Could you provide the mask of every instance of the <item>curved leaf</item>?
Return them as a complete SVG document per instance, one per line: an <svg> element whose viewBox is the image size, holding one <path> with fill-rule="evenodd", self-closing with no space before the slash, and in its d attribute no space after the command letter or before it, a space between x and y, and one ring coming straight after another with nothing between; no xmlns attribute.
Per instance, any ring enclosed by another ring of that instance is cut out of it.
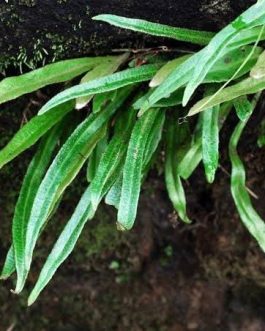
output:
<svg viewBox="0 0 265 331"><path fill-rule="evenodd" d="M0 83L0 104L5 102L11 100L28 93L35 91L43 87L48 85L62 82L67 81L89 70L102 61L106 59L110 59L114 57L98 57L92 58L86 57L88 58L83 58L61 61L47 65L42 68L34 70L28 73L19 76L4 78Z"/></svg>
<svg viewBox="0 0 265 331"><path fill-rule="evenodd" d="M34 117L18 131L8 144L0 151L0 168L12 160L24 151L33 145L52 127L57 123L73 109L73 102L68 102L63 104L40 116L36 116Z"/></svg>
<svg viewBox="0 0 265 331"><path fill-rule="evenodd" d="M130 139L123 172L123 181L118 213L118 224L120 228L128 230L132 228L136 215L137 208L140 191L144 156L147 141L149 133L159 113L159 109L153 109L152 111L148 112L137 121L134 128Z"/></svg>
<svg viewBox="0 0 265 331"><path fill-rule="evenodd" d="M118 27L127 29L152 35L162 37L170 38L175 39L181 41L189 42L200 45L204 45L208 44L211 39L215 34L211 32L199 31L189 29L179 28L169 26L156 23L154 23L139 19L132 19L130 18L107 14L103 14L93 17L93 20L97 20L106 22L110 24Z"/></svg>
<svg viewBox="0 0 265 331"><path fill-rule="evenodd" d="M161 64L151 64L135 68L125 70L96 80L69 88L62 92L58 94L46 103L40 110L39 114L42 114L46 112L50 109L56 106L69 100L85 96L106 92L121 88L122 87L136 83L150 80L157 71L160 68Z"/></svg>

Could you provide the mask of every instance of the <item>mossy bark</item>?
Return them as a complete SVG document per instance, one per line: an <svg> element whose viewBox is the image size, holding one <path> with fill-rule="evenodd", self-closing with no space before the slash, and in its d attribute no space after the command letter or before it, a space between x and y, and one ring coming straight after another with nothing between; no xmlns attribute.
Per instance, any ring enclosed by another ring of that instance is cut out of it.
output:
<svg viewBox="0 0 265 331"><path fill-rule="evenodd" d="M136 17L175 26L185 27L198 29L217 30L221 28L248 7L256 0L170 0L163 1L159 0L113 0L105 1L93 0L89 1L85 0L26 0L10 1L1 1L0 8L0 64L6 68L8 64L15 65L26 64L32 68L54 60L76 57L97 53L109 53L114 48L140 47L160 44L164 42L155 38L113 28L107 24L103 24L90 20L94 15L102 13L109 13L132 17Z"/></svg>

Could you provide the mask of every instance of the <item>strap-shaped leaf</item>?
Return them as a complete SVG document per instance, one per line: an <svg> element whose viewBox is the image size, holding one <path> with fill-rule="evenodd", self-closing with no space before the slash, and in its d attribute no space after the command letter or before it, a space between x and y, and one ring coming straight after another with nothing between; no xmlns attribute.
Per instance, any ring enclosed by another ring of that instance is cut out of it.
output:
<svg viewBox="0 0 265 331"><path fill-rule="evenodd" d="M214 35L214 33L210 32L192 30L190 29L178 28L151 22L139 19L132 19L130 18L107 14L102 14L94 17L92 19L106 22L118 27L127 29L148 34L156 36L170 38L175 39L181 41L189 42L200 45L207 45L211 39Z"/></svg>
<svg viewBox="0 0 265 331"><path fill-rule="evenodd" d="M225 82L232 78L230 77L238 78L250 71L250 70L258 59L262 51L261 47L256 47L253 52L253 46L245 46L239 49L231 50L227 49L227 51L214 65L207 74L202 83ZM168 97L177 90L185 86L192 77L193 70L196 70L197 61L201 55L197 53L181 64L179 64L170 72L168 76L164 75L160 85L151 93L148 95L148 99L142 105L140 114L142 114L151 107L158 103L162 99ZM244 66L238 71L241 65L247 56L248 59ZM238 70L236 76L235 74Z"/></svg>
<svg viewBox="0 0 265 331"><path fill-rule="evenodd" d="M262 2L258 2L248 9L243 13L234 21L228 25L216 35L212 39L208 46L207 46L201 51L196 64L196 71L194 69L192 79L188 83L185 90L183 100L183 105L185 106L196 89L203 81L207 74L219 58L225 54L226 48L235 38L242 30L247 29L261 25L265 24L265 1L260 1Z"/></svg>
<svg viewBox="0 0 265 331"><path fill-rule="evenodd" d="M59 237L47 259L41 272L38 280L28 300L28 305L33 304L35 300L36 300L40 293L52 278L59 266L63 263L73 250L86 222L94 217L94 212L91 205L90 194L90 189L88 188L84 193L75 210L72 216L62 232Z"/></svg>
<svg viewBox="0 0 265 331"><path fill-rule="evenodd" d="M233 100L241 96L245 95L252 94L262 91L265 87L265 76L259 79L255 79L251 77L243 80L240 82L224 89L219 93L213 96L209 96L201 100L194 105L189 111L188 116L191 116L200 112L208 108L210 108L222 103Z"/></svg>
<svg viewBox="0 0 265 331"><path fill-rule="evenodd" d="M215 106L215 107L205 110L202 114L202 157L205 170L206 178L209 183L213 183L215 176L216 171L218 167L219 155L219 116L220 106Z"/></svg>
<svg viewBox="0 0 265 331"><path fill-rule="evenodd" d="M125 62L128 58L129 54L125 53L123 55L111 58L108 58L101 63L97 65L94 69L90 71L82 78L80 83L86 83L99 78L109 75L113 73L118 69L121 64ZM76 103L76 109L80 109L87 105L89 101L93 98L93 95L77 98Z"/></svg>
<svg viewBox="0 0 265 331"><path fill-rule="evenodd" d="M118 178L110 189L108 193L106 194L105 201L106 204L113 206L118 210L119 206L121 193L122 187L122 172L121 172Z"/></svg>
<svg viewBox="0 0 265 331"><path fill-rule="evenodd" d="M118 214L118 224L121 229L130 230L133 225L135 220L141 184L144 155L148 136L153 125L159 113L160 109L153 109L152 111L148 112L137 121L134 128L130 139L123 172L123 182Z"/></svg>
<svg viewBox="0 0 265 331"><path fill-rule="evenodd" d="M0 278L1 280L5 280L9 278L15 271L16 270L15 261L14 251L13 246L11 246L7 254L5 262L3 268L1 272Z"/></svg>
<svg viewBox="0 0 265 331"><path fill-rule="evenodd" d="M57 107L54 109L40 116L36 116L34 117L18 131L8 144L0 152L0 168L12 160L24 151L33 145L51 128L57 123L73 109L73 102L70 101Z"/></svg>
<svg viewBox="0 0 265 331"><path fill-rule="evenodd" d="M234 107L235 107L238 118L242 121L244 121L248 119L253 110L253 107L251 103L245 95L238 98L233 101Z"/></svg>
<svg viewBox="0 0 265 331"><path fill-rule="evenodd" d="M250 76L256 79L260 79L260 78L265 76L265 50L260 56L256 64L252 69L250 73Z"/></svg>
<svg viewBox="0 0 265 331"><path fill-rule="evenodd" d="M51 209L67 187L75 177L99 140L105 135L105 126L115 112L123 103L132 91L133 87L128 87L120 91L120 96L115 104L110 104L104 111L97 114L91 114L84 122L80 124L63 146L57 155L47 172L39 188L35 198L27 229L26 238L26 246L24 254L25 264L28 271L32 260L33 251L39 234L41 229L48 217Z"/></svg>
<svg viewBox="0 0 265 331"><path fill-rule="evenodd" d="M67 81L89 70L100 63L106 59L110 59L114 57L96 57L94 58L84 58L61 61L51 64L47 65L42 68L34 70L28 73L19 76L4 78L0 83L0 104L5 102L11 100L28 93L35 91L43 87L48 85L62 82Z"/></svg>
<svg viewBox="0 0 265 331"><path fill-rule="evenodd" d="M246 176L244 166L238 154L237 150L237 146L241 135L246 125L247 121L240 121L236 127L231 137L229 147L229 151L230 159L232 164L231 185L231 190L234 201L242 221L248 230L251 234L257 241L262 250L265 252L265 223L257 213L252 205L251 200L246 187Z"/></svg>
<svg viewBox="0 0 265 331"><path fill-rule="evenodd" d="M129 85L136 83L150 80L161 66L163 64L152 64L148 65L144 65L140 67L129 69L86 83L72 87L58 94L45 104L40 111L39 114L45 113L50 109L56 106L69 100L74 99L81 97L110 91Z"/></svg>
<svg viewBox="0 0 265 331"><path fill-rule="evenodd" d="M180 140L177 121L171 118L167 121L166 144L166 150L165 173L165 177L166 185L169 197L173 205L181 220L186 223L190 223L191 222L187 215L186 208L186 199L184 190L181 181L180 177L177 173L176 153L179 146L181 142Z"/></svg>
<svg viewBox="0 0 265 331"><path fill-rule="evenodd" d="M198 122L193 137L191 145L184 145L184 151L181 152L182 156L178 163L177 168L178 174L184 179L188 179L193 172L195 170L202 159L202 114L200 114ZM232 103L227 103L222 105L220 109L219 116L219 129L220 131L232 107Z"/></svg>
<svg viewBox="0 0 265 331"><path fill-rule="evenodd" d="M48 132L41 142L36 153L29 166L23 181L18 200L16 204L12 227L12 233L16 267L17 275L17 283L15 291L17 294L23 289L26 278L27 272L25 267L24 260L25 243L26 239L26 233L28 222L36 194L50 162L53 153L64 128L69 123L68 118L52 129L51 132Z"/></svg>
<svg viewBox="0 0 265 331"><path fill-rule="evenodd" d="M116 97L117 91L118 90L114 90L112 91L95 95L93 99L92 109L93 113L96 113L100 111L110 102L114 101Z"/></svg>
<svg viewBox="0 0 265 331"><path fill-rule="evenodd" d="M181 64L191 57L191 55L184 55L168 62L163 66L158 71L149 84L150 87L156 87L158 86L165 81L165 80L169 75L172 71L176 70Z"/></svg>
<svg viewBox="0 0 265 331"><path fill-rule="evenodd" d="M106 190L106 186L111 187L115 182L118 178L121 171L124 163L127 150L128 142L135 122L136 116L136 110L130 108L119 117L116 124L116 128L115 133L106 150L101 160L94 179L93 180L90 187L91 193L91 202L94 209L96 209L101 198Z"/></svg>
<svg viewBox="0 0 265 331"><path fill-rule="evenodd" d="M87 172L87 178L88 182L91 182L95 176L95 175L101 159L108 145L108 133L106 129L106 133L104 136L98 143L92 153L88 161Z"/></svg>

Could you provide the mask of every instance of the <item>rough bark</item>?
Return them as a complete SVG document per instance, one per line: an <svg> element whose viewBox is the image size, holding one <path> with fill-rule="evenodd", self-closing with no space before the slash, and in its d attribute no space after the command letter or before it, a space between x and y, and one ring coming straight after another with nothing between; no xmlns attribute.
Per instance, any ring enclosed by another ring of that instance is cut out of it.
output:
<svg viewBox="0 0 265 331"><path fill-rule="evenodd" d="M94 15L102 13L111 13L131 17L136 17L176 26L217 31L249 6L256 0L151 0L59 0L19 0L15 1L5 0L0 3L0 64L19 64L25 62L33 66L40 65L43 59L48 60L75 57L96 53L109 53L112 48L131 47L137 47L145 45L154 45L162 42L153 37L149 37L111 27L107 24L103 24L90 20Z"/></svg>

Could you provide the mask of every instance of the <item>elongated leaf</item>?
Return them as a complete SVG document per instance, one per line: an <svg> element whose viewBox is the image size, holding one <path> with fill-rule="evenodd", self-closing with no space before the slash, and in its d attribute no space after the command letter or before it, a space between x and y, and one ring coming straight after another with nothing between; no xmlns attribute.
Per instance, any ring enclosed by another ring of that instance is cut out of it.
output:
<svg viewBox="0 0 265 331"><path fill-rule="evenodd" d="M123 182L118 214L118 224L121 229L128 230L132 228L136 215L137 208L140 191L142 173L145 149L149 133L155 120L159 113L159 109L154 109L147 113L138 120L133 130L130 140L123 172Z"/></svg>
<svg viewBox="0 0 265 331"><path fill-rule="evenodd" d="M91 202L94 209L96 209L101 198L106 190L106 185L110 188L115 182L118 178L125 160L128 144L129 139L135 122L136 114L136 110L131 108L124 113L120 116L116 125L116 131L103 156L98 168L94 179L91 184L90 191L91 189Z"/></svg>
<svg viewBox="0 0 265 331"><path fill-rule="evenodd" d="M39 188L35 198L27 229L26 238L26 245L24 255L25 264L28 271L31 263L33 251L40 231L48 216L51 209L67 187L75 177L98 141L103 137L105 130L105 125L120 106L121 106L133 89L133 87L128 87L120 91L120 97L116 104L111 104L104 111L97 114L91 114L84 122L80 124L63 146L54 160L47 172Z"/></svg>
<svg viewBox="0 0 265 331"><path fill-rule="evenodd" d="M5 280L9 278L15 271L16 270L15 261L14 250L12 245L8 252L6 258L3 268L1 272L0 278L1 280Z"/></svg>
<svg viewBox="0 0 265 331"><path fill-rule="evenodd" d="M241 96L245 95L252 94L262 91L265 87L265 76L259 79L249 78L245 79L238 83L234 85L228 87L224 89L219 93L214 96L210 96L203 99L196 103L189 111L188 116L191 116L200 112L208 108L210 108L222 103L233 100Z"/></svg>
<svg viewBox="0 0 265 331"><path fill-rule="evenodd" d="M149 84L150 87L156 87L158 86L165 81L165 80L169 75L172 71L176 70L181 64L191 57L191 55L184 55L168 62L163 66L158 71Z"/></svg>
<svg viewBox="0 0 265 331"><path fill-rule="evenodd" d="M103 138L99 141L97 145L93 151L89 159L87 169L87 178L88 182L91 182L95 176L97 169L103 154L105 151L107 147L108 143L108 136L107 131L106 129L106 133Z"/></svg>
<svg viewBox="0 0 265 331"><path fill-rule="evenodd" d="M12 160L24 151L33 145L51 128L57 123L73 109L73 102L68 102L63 104L40 116L35 116L17 132L10 142L0 152L0 168Z"/></svg>
<svg viewBox="0 0 265 331"><path fill-rule="evenodd" d="M166 143L166 150L165 173L165 178L167 190L171 201L173 205L181 220L186 223L190 223L191 222L187 215L186 208L186 202L185 193L181 181L180 177L177 173L176 153L180 142L178 141L179 137L178 132L178 124L174 120L170 119L167 126Z"/></svg>
<svg viewBox="0 0 265 331"><path fill-rule="evenodd" d="M219 116L220 106L216 106L206 110L202 114L202 157L205 170L206 178L209 183L213 183L215 176L216 171L218 167L219 155Z"/></svg>
<svg viewBox="0 0 265 331"><path fill-rule="evenodd" d="M129 54L123 54L123 55L112 58L108 58L104 61L96 66L94 69L89 72L82 78L80 83L86 83L91 81L111 74L117 70L121 64L125 62L128 58ZM80 109L87 105L89 101L93 98L93 95L77 98L76 103L76 109Z"/></svg>
<svg viewBox="0 0 265 331"><path fill-rule="evenodd" d="M93 58L84 58L74 59L62 61L47 65L42 68L34 70L28 73L18 76L14 77L10 77L3 79L0 83L0 104L7 101L17 98L23 95L37 90L47 85L63 82L71 79L89 70L102 61L106 59L110 59L113 57L97 57Z"/></svg>
<svg viewBox="0 0 265 331"><path fill-rule="evenodd" d="M260 56L256 64L252 69L250 73L250 76L256 79L259 79L265 76L265 50Z"/></svg>
<svg viewBox="0 0 265 331"><path fill-rule="evenodd" d="M117 90L113 90L115 91L112 91L95 95L93 99L93 103L92 107L93 113L96 113L102 110L109 102L114 101L117 94Z"/></svg>
<svg viewBox="0 0 265 331"><path fill-rule="evenodd" d="M193 172L196 168L202 159L202 114L200 114L196 129L192 140L191 145L184 145L184 150L180 152L182 155L178 162L177 169L178 174L184 179L188 179ZM227 103L222 105L220 109L219 116L219 129L220 131L232 107L232 103Z"/></svg>
<svg viewBox="0 0 265 331"><path fill-rule="evenodd" d="M160 68L161 64L152 64L150 65L146 65L139 67L125 70L93 81L72 87L58 94L45 104L40 111L39 114L42 114L46 112L50 109L56 106L69 100L84 96L96 94L110 91L129 85L139 82L147 81L151 79L157 71Z"/></svg>
<svg viewBox="0 0 265 331"><path fill-rule="evenodd" d="M251 103L246 96L241 96L233 101L234 106L236 110L237 115L240 120L243 121L247 120L249 116L252 112L253 111L253 107Z"/></svg>
<svg viewBox="0 0 265 331"><path fill-rule="evenodd" d="M47 259L45 264L41 272L38 280L28 300L28 305L33 304L35 300L36 300L40 293L52 278L58 268L71 253L83 229L86 222L94 216L94 212L91 205L90 198L90 189L88 188L83 195L75 210L75 211L59 237L50 254Z"/></svg>
<svg viewBox="0 0 265 331"><path fill-rule="evenodd" d="M17 275L17 283L15 292L18 293L22 290L26 279L27 271L25 268L24 259L25 241L28 219L29 221L34 199L51 159L54 150L63 131L65 125L69 124L67 119L48 132L41 142L37 152L30 164L26 173L15 209L12 227L12 233L16 267Z"/></svg>
<svg viewBox="0 0 265 331"><path fill-rule="evenodd" d="M106 194L105 201L106 204L113 206L118 210L120 201L122 186L122 172L121 172L118 178L110 189L108 193Z"/></svg>
<svg viewBox="0 0 265 331"><path fill-rule="evenodd" d="M243 164L238 154L237 149L238 142L243 131L247 121L241 121L236 127L232 136L230 140L229 148L229 152L230 158L232 165L231 186L231 190L234 201L242 221L248 230L251 234L257 241L262 250L265 252L265 223L257 213L252 205L251 200L246 187L246 176Z"/></svg>
<svg viewBox="0 0 265 331"><path fill-rule="evenodd" d="M200 45L207 45L211 39L215 34L211 32L199 31L181 28L171 27L169 26L138 19L133 19L119 16L115 15L104 14L96 16L92 19L106 22L118 27L127 29L152 35L157 36L175 39L180 41L184 41L189 42Z"/></svg>
<svg viewBox="0 0 265 331"><path fill-rule="evenodd" d="M235 21L228 25L216 35L212 39L208 46L207 46L202 50L200 55L197 60L196 69L193 73L192 79L188 83L184 93L183 101L183 105L185 106L196 89L203 81L207 74L219 58L224 55L227 45L229 45L242 30L247 29L260 25L265 24L265 2L263 1L255 4L238 17Z"/></svg>
<svg viewBox="0 0 265 331"><path fill-rule="evenodd" d="M253 66L256 62L262 51L260 47L255 48L253 53L253 48L250 46L246 46L242 48L227 51L214 65L207 74L202 83L225 82L231 78L238 70L244 60L250 56L250 57L244 66L234 78L238 78L247 73ZM170 73L168 77L164 76L164 80L148 97L145 103L142 104L142 108L139 114L142 114L151 107L158 103L161 99L169 97L173 92L185 86L192 77L193 70L196 70L196 64L201 53L197 53L190 57L183 63L179 65Z"/></svg>

